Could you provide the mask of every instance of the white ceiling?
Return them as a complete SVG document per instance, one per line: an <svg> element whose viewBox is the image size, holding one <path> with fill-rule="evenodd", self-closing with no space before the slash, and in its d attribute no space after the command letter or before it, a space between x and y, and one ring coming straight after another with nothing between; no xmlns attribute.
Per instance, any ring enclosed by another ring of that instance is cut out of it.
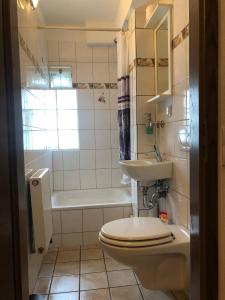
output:
<svg viewBox="0 0 225 300"><path fill-rule="evenodd" d="M49 25L57 24L64 25L70 25L83 24L87 22L110 22L115 21L117 14L119 6L119 2L124 0L40 0L40 9L45 19L46 24Z"/></svg>

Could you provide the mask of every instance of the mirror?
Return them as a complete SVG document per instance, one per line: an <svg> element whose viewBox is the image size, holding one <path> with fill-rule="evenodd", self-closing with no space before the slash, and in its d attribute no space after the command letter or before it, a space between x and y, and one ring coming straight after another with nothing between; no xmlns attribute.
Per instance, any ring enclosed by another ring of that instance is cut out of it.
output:
<svg viewBox="0 0 225 300"><path fill-rule="evenodd" d="M155 42L155 67L156 89L156 95L160 95L162 94L167 95L171 94L171 51L170 47L171 42L170 31L170 13L167 13L161 21L157 27L154 32Z"/></svg>

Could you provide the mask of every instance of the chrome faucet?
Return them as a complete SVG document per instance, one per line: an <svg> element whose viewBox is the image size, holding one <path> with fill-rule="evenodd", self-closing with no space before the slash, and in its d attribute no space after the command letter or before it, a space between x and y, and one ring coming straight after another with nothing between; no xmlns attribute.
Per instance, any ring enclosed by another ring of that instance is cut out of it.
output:
<svg viewBox="0 0 225 300"><path fill-rule="evenodd" d="M156 158L156 159L158 162L162 162L162 157L159 149L155 144L154 146L154 150Z"/></svg>

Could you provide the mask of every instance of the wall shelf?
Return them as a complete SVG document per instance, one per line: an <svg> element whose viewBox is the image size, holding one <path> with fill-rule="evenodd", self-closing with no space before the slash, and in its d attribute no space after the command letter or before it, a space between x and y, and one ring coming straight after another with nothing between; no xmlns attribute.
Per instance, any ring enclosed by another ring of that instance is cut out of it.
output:
<svg viewBox="0 0 225 300"><path fill-rule="evenodd" d="M146 9L146 21L145 28L154 29L156 28L160 21L167 12L172 6L172 0L156 0L154 4L149 5Z"/></svg>
<svg viewBox="0 0 225 300"><path fill-rule="evenodd" d="M171 96L172 98L172 94L168 92L166 92L162 94L157 95L153 97L146 101L146 103L159 103L165 100L170 98Z"/></svg>

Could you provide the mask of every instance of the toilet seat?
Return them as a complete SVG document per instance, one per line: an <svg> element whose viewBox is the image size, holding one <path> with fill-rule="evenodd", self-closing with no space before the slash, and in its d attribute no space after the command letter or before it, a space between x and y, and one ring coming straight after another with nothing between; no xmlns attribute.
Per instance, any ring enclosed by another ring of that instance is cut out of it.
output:
<svg viewBox="0 0 225 300"><path fill-rule="evenodd" d="M134 218L129 218L116 220L108 223L103 226L99 235L99 239L103 242L110 245L120 247L126 247L131 248L144 247L155 246L163 244L172 242L174 239L174 237L168 226L163 223L160 219L156 218L132 217Z"/></svg>

